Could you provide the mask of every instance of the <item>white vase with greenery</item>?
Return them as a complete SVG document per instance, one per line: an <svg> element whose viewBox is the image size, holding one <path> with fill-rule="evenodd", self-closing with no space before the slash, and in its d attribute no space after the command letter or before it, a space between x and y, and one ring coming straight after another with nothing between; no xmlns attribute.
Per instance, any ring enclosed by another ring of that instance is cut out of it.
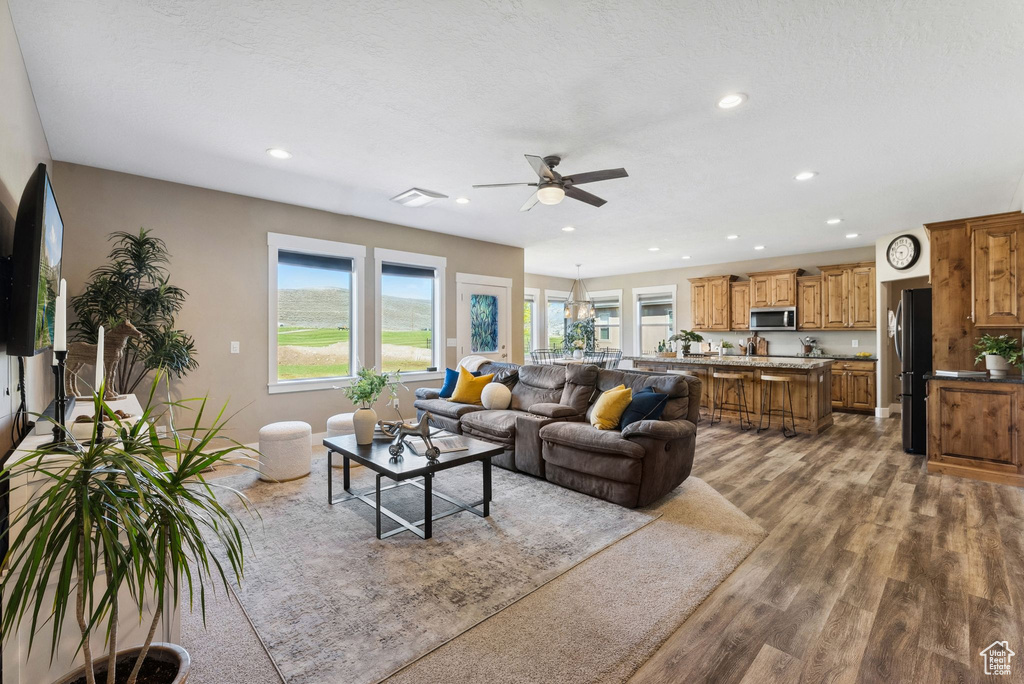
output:
<svg viewBox="0 0 1024 684"><path fill-rule="evenodd" d="M383 393L387 389L394 398L400 385L400 372L390 373L382 373L373 368L361 368L357 375L357 379L350 385L342 390L344 394L352 403L358 407L353 416L353 426L357 445L372 445L374 432L378 418L373 406Z"/></svg>
<svg viewBox="0 0 1024 684"><path fill-rule="evenodd" d="M1015 367L1019 367L1024 364L1024 360L1019 339L1005 334L1000 336L986 335L982 336L975 345L975 349L978 353L976 363L984 361L987 369L992 377L1005 377L1009 371Z"/></svg>

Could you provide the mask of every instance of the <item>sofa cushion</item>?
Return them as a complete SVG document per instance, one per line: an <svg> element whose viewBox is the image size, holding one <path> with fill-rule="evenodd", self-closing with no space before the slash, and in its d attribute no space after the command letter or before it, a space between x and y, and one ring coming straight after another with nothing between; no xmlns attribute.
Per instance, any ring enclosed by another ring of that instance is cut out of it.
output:
<svg viewBox="0 0 1024 684"><path fill-rule="evenodd" d="M436 388L420 387L415 389L414 394L417 399L435 399L440 397L440 389Z"/></svg>
<svg viewBox="0 0 1024 684"><path fill-rule="evenodd" d="M560 422L545 426L541 429L540 436L543 441L574 448L585 456L589 453L599 453L620 455L640 459L644 456L645 451L643 446L623 438L618 431L606 430L599 430L588 423L574 422Z"/></svg>
<svg viewBox="0 0 1024 684"><path fill-rule="evenodd" d="M519 367L509 368L497 369L493 371L494 375L492 382L495 382L503 384L511 390L518 383L519 377Z"/></svg>
<svg viewBox="0 0 1024 684"><path fill-rule="evenodd" d="M603 392L616 386L622 384L632 389L634 393L651 386L657 392L668 395L668 399L661 419L668 420L687 417L688 407L689 386L685 376L673 375L659 375L636 373L614 370L601 369L598 373L597 390ZM593 404L587 412L587 419L589 422L593 409Z"/></svg>
<svg viewBox="0 0 1024 684"><path fill-rule="evenodd" d="M483 375L476 377L470 372L461 366L458 370L459 374L459 378L452 396L451 400L455 402L467 404L479 404L481 399L482 390L490 383L493 378L493 374Z"/></svg>
<svg viewBox="0 0 1024 684"><path fill-rule="evenodd" d="M459 376L459 371L447 368L445 370L445 378L442 386L439 391L438 396L441 398L450 398L452 395L456 386Z"/></svg>
<svg viewBox="0 0 1024 684"><path fill-rule="evenodd" d="M543 448L543 456L547 471L553 466L559 468L600 478L606 480L636 484L640 484L643 473L643 460L619 454L587 452L577 448L545 441Z"/></svg>
<svg viewBox="0 0 1024 684"><path fill-rule="evenodd" d="M661 418L668 400L668 395L656 392L652 387L646 387L633 395L632 400L620 419L619 429L623 430L631 424L643 420L657 421Z"/></svg>
<svg viewBox="0 0 1024 684"><path fill-rule="evenodd" d="M542 403L559 403L562 395L566 380L566 372L564 367L552 365L543 366L537 365L522 366L519 371L519 382L512 388L512 400L509 409L527 411L531 405Z"/></svg>
<svg viewBox="0 0 1024 684"><path fill-rule="evenodd" d="M464 404L438 398L439 399L419 399L414 402L414 407L420 410L428 411L434 414L451 418L459 418L470 412L483 411L482 405L470 404Z"/></svg>
<svg viewBox="0 0 1024 684"><path fill-rule="evenodd" d="M461 418L463 429L472 429L473 432L492 436L504 440L514 440L517 415L521 415L519 411L507 410L485 410L466 414Z"/></svg>
<svg viewBox="0 0 1024 684"><path fill-rule="evenodd" d="M539 416L551 418L568 418L581 415L581 413L576 411L573 407L560 404L550 403L535 404L530 407L530 413Z"/></svg>
<svg viewBox="0 0 1024 684"><path fill-rule="evenodd" d="M587 365L575 364L566 366L566 381L560 401L561 404L572 407L578 415L583 415L592 401L595 399L596 393L595 389L598 375L598 367L594 365Z"/></svg>

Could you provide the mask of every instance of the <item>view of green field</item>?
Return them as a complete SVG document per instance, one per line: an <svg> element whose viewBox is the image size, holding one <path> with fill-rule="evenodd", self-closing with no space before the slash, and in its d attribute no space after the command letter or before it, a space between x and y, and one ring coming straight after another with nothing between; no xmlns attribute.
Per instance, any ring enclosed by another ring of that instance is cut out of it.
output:
<svg viewBox="0 0 1024 684"><path fill-rule="evenodd" d="M308 378L345 376L350 374L349 345L349 330L334 328L313 328L294 326L283 326L278 328L278 378L283 380ZM415 331L382 331L383 370L388 372L401 370L405 371L424 370L432 363L431 331L427 330Z"/></svg>

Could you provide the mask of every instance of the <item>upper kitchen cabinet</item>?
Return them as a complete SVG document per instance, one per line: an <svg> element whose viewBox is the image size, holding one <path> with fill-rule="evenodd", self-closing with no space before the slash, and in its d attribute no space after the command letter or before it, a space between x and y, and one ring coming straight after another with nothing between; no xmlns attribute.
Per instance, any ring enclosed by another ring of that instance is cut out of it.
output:
<svg viewBox="0 0 1024 684"><path fill-rule="evenodd" d="M690 279L691 287L691 307L692 329L702 331L729 331L731 326L731 285L737 276L729 275Z"/></svg>
<svg viewBox="0 0 1024 684"><path fill-rule="evenodd" d="M799 330L816 330L822 328L822 276L804 276L797 279L797 326Z"/></svg>
<svg viewBox="0 0 1024 684"><path fill-rule="evenodd" d="M748 274L750 279L750 308L797 306L797 277L804 272L800 269L782 269Z"/></svg>
<svg viewBox="0 0 1024 684"><path fill-rule="evenodd" d="M746 331L750 329L750 282L732 282L730 285L730 316L731 320L730 329L734 331Z"/></svg>
<svg viewBox="0 0 1024 684"><path fill-rule="evenodd" d="M875 329L877 321L875 294L875 266L873 262L861 262L852 264L844 264L821 267L822 295L822 329Z"/></svg>
<svg viewBox="0 0 1024 684"><path fill-rule="evenodd" d="M1018 213L971 220L966 222L971 237L973 316L975 327L1000 328L1024 326L1024 318L1021 308L1024 297L1024 251L1021 246L1022 233L1024 229L1024 215Z"/></svg>

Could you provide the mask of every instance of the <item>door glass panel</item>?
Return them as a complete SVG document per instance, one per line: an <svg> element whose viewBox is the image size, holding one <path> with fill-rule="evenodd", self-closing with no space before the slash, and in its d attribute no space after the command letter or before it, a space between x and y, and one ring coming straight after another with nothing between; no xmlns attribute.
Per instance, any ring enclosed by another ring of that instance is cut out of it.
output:
<svg viewBox="0 0 1024 684"><path fill-rule="evenodd" d="M499 313L498 308L498 297L493 295L479 294L470 294L470 325L471 353L493 353L498 351L498 341L499 337L498 322Z"/></svg>

